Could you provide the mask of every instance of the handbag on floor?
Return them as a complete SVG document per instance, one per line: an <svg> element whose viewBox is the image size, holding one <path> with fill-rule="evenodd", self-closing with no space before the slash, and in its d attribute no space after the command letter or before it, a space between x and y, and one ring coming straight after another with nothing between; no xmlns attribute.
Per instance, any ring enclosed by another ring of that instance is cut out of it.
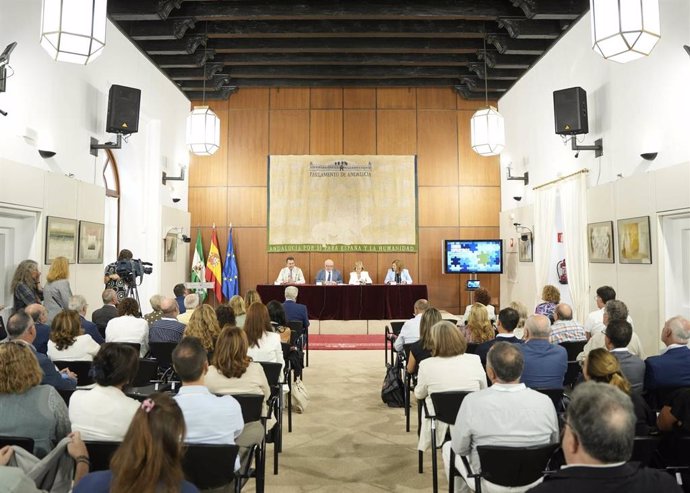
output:
<svg viewBox="0 0 690 493"><path fill-rule="evenodd" d="M301 379L297 378L292 384L291 391L292 406L294 410L298 413L303 413L306 409L309 403L309 395L305 386Z"/></svg>
<svg viewBox="0 0 690 493"><path fill-rule="evenodd" d="M386 374L382 385L381 396L382 400L390 407L404 407L405 404L403 386L398 367L393 365L387 364Z"/></svg>

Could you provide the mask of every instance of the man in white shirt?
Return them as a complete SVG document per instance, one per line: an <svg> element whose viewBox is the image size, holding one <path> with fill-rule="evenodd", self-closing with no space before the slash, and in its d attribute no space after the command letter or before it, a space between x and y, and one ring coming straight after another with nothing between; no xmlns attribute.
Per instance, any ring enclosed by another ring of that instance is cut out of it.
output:
<svg viewBox="0 0 690 493"><path fill-rule="evenodd" d="M557 443L559 436L559 427L554 405L549 397L525 386L520 380L524 363L522 353L517 345L506 342L497 342L490 350L487 357L487 375L493 384L490 388L474 392L466 396L461 406L455 423L451 428L452 442L447 442L443 447L444 465L448 476L451 445L456 455L455 465L462 476L455 479L455 490L463 493L471 491L467 484L468 472L459 456L468 456L473 473L481 470L477 449L481 445L498 445L516 447L524 447ZM491 483L482 480L482 491L492 492Z"/></svg>
<svg viewBox="0 0 690 493"><path fill-rule="evenodd" d="M290 256L286 258L286 266L280 272L274 284L278 285L287 284L305 284L305 279L303 273L301 269L295 265L295 261L294 257Z"/></svg>
<svg viewBox="0 0 690 493"><path fill-rule="evenodd" d="M422 315L429 307L429 302L425 299L418 299L414 305L414 317L406 321L402 327L400 333L394 342L394 347L396 351L402 351L405 344L411 344L419 340L420 336L420 324Z"/></svg>
<svg viewBox="0 0 690 493"><path fill-rule="evenodd" d="M616 300L610 300L605 304L603 317L604 329L612 320L626 320L630 323L627 306L622 301ZM582 352L577 356L577 361L583 361L587 354L593 349L606 347L605 331L596 331L592 336L584 347ZM633 331L629 345L628 343L627 349L633 354L644 360L646 357L638 336Z"/></svg>
<svg viewBox="0 0 690 493"><path fill-rule="evenodd" d="M603 320L604 312L604 308L607 302L616 299L616 292L611 286L601 286L596 291L596 300L597 310L592 311L588 316L586 322L585 320L584 328L588 338L599 332L603 332L606 324ZM633 321L628 314L627 321L633 326Z"/></svg>

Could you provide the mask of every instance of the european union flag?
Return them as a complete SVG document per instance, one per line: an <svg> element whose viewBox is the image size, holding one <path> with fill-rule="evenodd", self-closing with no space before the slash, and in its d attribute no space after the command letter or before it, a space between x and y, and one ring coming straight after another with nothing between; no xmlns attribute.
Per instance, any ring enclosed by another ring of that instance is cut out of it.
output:
<svg viewBox="0 0 690 493"><path fill-rule="evenodd" d="M238 272L232 236L232 228L230 228L227 244L226 256L223 268L223 274L222 291L227 300L228 299L235 295L239 294L239 285Z"/></svg>

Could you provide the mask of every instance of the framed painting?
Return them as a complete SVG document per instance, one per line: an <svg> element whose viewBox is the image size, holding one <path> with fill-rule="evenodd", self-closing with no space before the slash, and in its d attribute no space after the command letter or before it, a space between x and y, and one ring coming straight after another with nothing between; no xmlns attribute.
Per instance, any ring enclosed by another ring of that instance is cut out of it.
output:
<svg viewBox="0 0 690 493"><path fill-rule="evenodd" d="M592 223L588 224L588 239L589 263L614 263L614 248L613 225L613 221Z"/></svg>
<svg viewBox="0 0 690 493"><path fill-rule="evenodd" d="M617 220L618 238L619 262L623 264L652 264L652 259L649 215L640 217Z"/></svg>
<svg viewBox="0 0 690 493"><path fill-rule="evenodd" d="M63 256L69 260L69 263L76 263L77 238L78 232L78 224L77 220L50 216L46 217L45 263L50 265L56 257Z"/></svg>
<svg viewBox="0 0 690 493"><path fill-rule="evenodd" d="M175 262L177 259L177 234L168 234L164 240L164 262Z"/></svg>
<svg viewBox="0 0 690 493"><path fill-rule="evenodd" d="M533 262L533 255L532 232L526 232L522 233L519 242L519 262Z"/></svg>
<svg viewBox="0 0 690 493"><path fill-rule="evenodd" d="M79 221L79 228L78 262L86 264L103 264L104 239L104 224L96 223L85 221Z"/></svg>

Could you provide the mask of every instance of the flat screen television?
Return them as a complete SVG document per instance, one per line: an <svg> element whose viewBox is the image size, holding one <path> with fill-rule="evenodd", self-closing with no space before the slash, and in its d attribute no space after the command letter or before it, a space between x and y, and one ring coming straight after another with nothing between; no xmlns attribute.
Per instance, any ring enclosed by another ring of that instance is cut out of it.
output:
<svg viewBox="0 0 690 493"><path fill-rule="evenodd" d="M499 274L503 272L502 254L503 244L501 239L494 240L444 240L443 249L443 273L448 274L495 273Z"/></svg>

